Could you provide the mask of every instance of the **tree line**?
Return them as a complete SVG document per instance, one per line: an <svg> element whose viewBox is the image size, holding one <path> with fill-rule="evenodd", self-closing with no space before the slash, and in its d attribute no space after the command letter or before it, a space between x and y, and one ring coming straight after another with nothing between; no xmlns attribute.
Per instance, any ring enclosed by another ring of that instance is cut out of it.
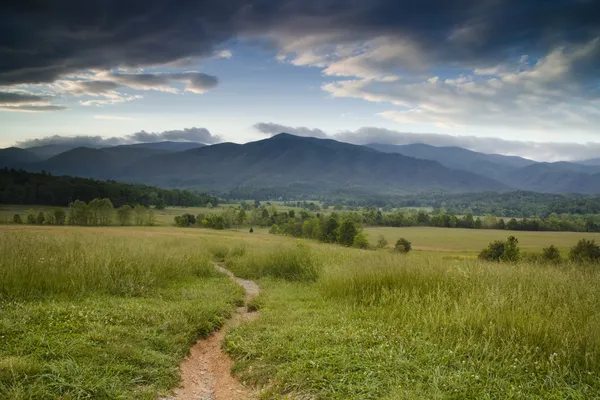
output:
<svg viewBox="0 0 600 400"><path fill-rule="evenodd" d="M478 258L485 261L506 262L517 262L521 260L557 264L568 261L579 264L600 263L600 247L594 240L584 239L579 240L578 243L571 248L566 258L562 256L560 251L555 245L550 245L544 248L541 254L522 254L518 245L519 241L515 236L510 236L504 241L498 240L491 242L488 246L479 253Z"/></svg>
<svg viewBox="0 0 600 400"><path fill-rule="evenodd" d="M166 206L205 206L209 203L216 206L219 201L216 197L207 194L197 193L191 191L174 189L170 190L144 185L123 183L110 180L104 181L66 176L54 176L45 172L37 173L5 168L0 170L0 204L64 206L75 200L90 202L97 198L108 198L116 208L127 204L132 205L139 204L147 207L153 205L160 209Z"/></svg>
<svg viewBox="0 0 600 400"><path fill-rule="evenodd" d="M494 229L516 231L563 231L586 232L600 232L600 216L584 216L564 214L560 215L553 214L546 218L505 219L489 215L482 217L474 217L471 213L461 216L439 210L428 212L421 210L386 212L370 207L357 211L344 211L335 206L333 213L341 220L349 218L356 224L363 226L409 227L418 226L425 226L445 228ZM277 226L273 229L292 236L299 236L291 232L300 232L301 228L305 221L315 218L319 219L326 218L322 208L314 203L285 203L291 206L300 204L303 208L299 211L279 212L276 206L271 205L263 206L260 202L256 201L252 204L243 201L239 208L229 207L219 214L200 215L196 216L189 214L182 216L175 217L175 225L180 226L195 226L218 229L224 229L248 225L267 227ZM315 212L310 209L322 211Z"/></svg>
<svg viewBox="0 0 600 400"><path fill-rule="evenodd" d="M13 216L13 223L18 224L24 223L42 225L63 225L94 226L105 226L112 225L115 221L118 225L125 226L134 224L139 226L144 225L151 226L156 224L156 215L154 210L143 205L138 204L133 207L127 204L115 208L110 199L106 198L97 198L87 203L85 201L79 200L69 203L67 211L61 208L43 211L37 213L33 210L29 210L24 220L18 213Z"/></svg>

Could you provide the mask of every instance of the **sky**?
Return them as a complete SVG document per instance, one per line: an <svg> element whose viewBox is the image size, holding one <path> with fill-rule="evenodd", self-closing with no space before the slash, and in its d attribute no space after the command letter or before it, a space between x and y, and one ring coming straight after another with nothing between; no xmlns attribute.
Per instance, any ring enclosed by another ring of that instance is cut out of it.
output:
<svg viewBox="0 0 600 400"><path fill-rule="evenodd" d="M592 0L549 0L545 2L526 0L231 0L220 2L91 0L86 2L66 0L50 3L0 5L0 147L68 143L95 146L163 140L191 140L210 144L226 141L241 143L261 139L282 132L340 140L358 144L375 143L402 144L419 142L441 146L459 146L482 152L518 155L542 161L575 160L600 157L600 2Z"/></svg>

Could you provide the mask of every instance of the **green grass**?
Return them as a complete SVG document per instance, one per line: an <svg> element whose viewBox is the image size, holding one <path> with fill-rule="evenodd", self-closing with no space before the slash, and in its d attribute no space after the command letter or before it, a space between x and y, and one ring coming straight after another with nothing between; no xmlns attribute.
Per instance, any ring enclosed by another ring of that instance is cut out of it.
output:
<svg viewBox="0 0 600 400"><path fill-rule="evenodd" d="M177 366L192 341L219 325L233 306L241 301L241 290L209 268L211 258L221 260L239 276L258 280L262 294L248 307L260 310L260 318L242 324L226 336L226 349L235 360L234 374L263 389L263 399L279 399L291 393L302 399L600 399L600 266L565 264L554 266L528 263L504 264L482 262L471 256L493 240L514 233L527 250L538 252L551 243L565 250L581 238L595 235L564 233L535 233L425 228L389 228L367 229L370 235L389 234L390 245L401 235L412 241L416 250L404 256L388 250L364 251L256 232L195 229L128 227L87 228L8 225L0 228L0 270L11 271L0 282L0 398L154 398L177 384ZM63 248L85 252L81 258L76 251L58 251Z"/></svg>
<svg viewBox="0 0 600 400"><path fill-rule="evenodd" d="M243 295L240 288L212 268L209 253L194 238L138 235L116 236L109 234L119 228L21 227L0 230L0 398L5 399L153 399L166 393L179 383L178 366L194 341L207 335L222 324ZM119 232L136 233L122 227Z"/></svg>
<svg viewBox="0 0 600 400"><path fill-rule="evenodd" d="M365 231L371 244L376 243L379 235L383 235L388 241L390 246L394 245L399 238L403 237L412 242L413 249L418 251L451 252L470 254L476 254L494 240L505 240L508 235L515 235L519 240L519 244L522 250L532 252L541 252L541 249L551 244L557 246L564 254L582 238L594 239L600 243L600 233L560 232L530 232L499 230L469 229L425 227L404 227L400 228L386 227L366 227Z"/></svg>
<svg viewBox="0 0 600 400"><path fill-rule="evenodd" d="M373 252L319 246L315 251L325 266L319 281L311 284L262 279L261 318L230 333L227 338L227 349L236 361L235 370L243 379L265 387L265 398L277 399L292 392L301 398L330 399L483 399L504 398L527 399L600 399L600 269L573 265L559 267L481 263L476 260L449 261L433 254L417 252L404 256L381 251Z"/></svg>

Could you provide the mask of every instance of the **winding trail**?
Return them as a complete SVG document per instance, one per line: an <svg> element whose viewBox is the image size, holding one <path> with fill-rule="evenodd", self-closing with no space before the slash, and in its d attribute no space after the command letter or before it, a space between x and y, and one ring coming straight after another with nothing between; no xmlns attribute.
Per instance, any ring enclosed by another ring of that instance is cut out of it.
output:
<svg viewBox="0 0 600 400"><path fill-rule="evenodd" d="M250 320L258 316L257 312L247 312L247 306L237 308L235 315L225 323L222 328L207 338L198 341L191 348L189 356L184 360L180 367L180 372L182 380L180 387L175 390L173 395L165 400L243 400L256 398L256 393L243 386L236 378L231 375L232 361L222 349L222 344L227 331L245 320ZM217 270L226 274L233 280L245 289L245 304L259 294L259 286L252 281L241 279L234 276L232 272L218 265L214 265Z"/></svg>

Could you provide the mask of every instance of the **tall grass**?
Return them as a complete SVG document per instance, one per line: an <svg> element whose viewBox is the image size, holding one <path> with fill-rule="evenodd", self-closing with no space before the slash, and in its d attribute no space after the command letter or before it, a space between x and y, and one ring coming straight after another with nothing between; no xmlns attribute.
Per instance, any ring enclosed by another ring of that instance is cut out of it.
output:
<svg viewBox="0 0 600 400"><path fill-rule="evenodd" d="M291 281L314 281L318 278L322 268L322 261L314 252L309 245L298 241L295 245L287 245L274 248L255 248L249 249L233 248L228 255L226 261L226 265L235 275L249 279L256 279L264 277L269 277Z"/></svg>
<svg viewBox="0 0 600 400"><path fill-rule="evenodd" d="M170 282L183 279L190 276L208 276L214 273L208 252L197 246L190 246L189 242L175 239L152 239L141 237L131 241L116 237L96 236L88 234L59 235L10 232L0 234L0 298L12 298L31 299L54 295L76 296L88 293L102 293L125 296L140 296L158 287L163 287Z"/></svg>
<svg viewBox="0 0 600 400"><path fill-rule="evenodd" d="M269 385L271 389L268 398L277 398L291 391L312 398L345 399L458 398L600 398L600 271L587 266L565 265L561 266L485 263L474 259L446 260L438 255L417 253L405 255L344 249L328 262L317 282L311 286L265 282L263 315L254 325L243 327L232 333L228 348L239 361L236 368L243 378Z"/></svg>

